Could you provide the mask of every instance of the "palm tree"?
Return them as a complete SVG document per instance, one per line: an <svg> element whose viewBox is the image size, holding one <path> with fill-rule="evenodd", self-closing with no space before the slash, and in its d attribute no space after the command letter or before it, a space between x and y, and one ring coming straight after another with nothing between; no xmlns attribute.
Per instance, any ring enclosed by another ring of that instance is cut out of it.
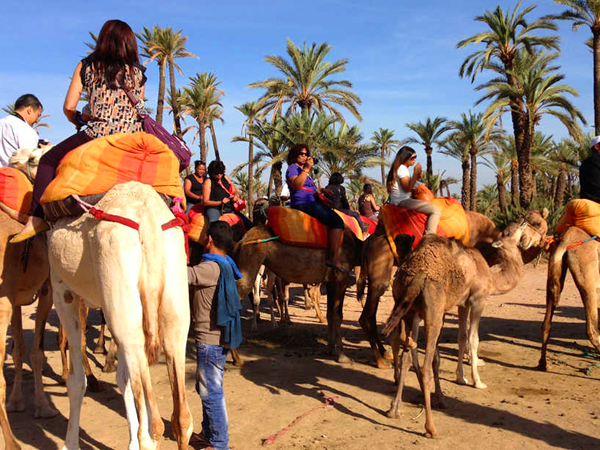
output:
<svg viewBox="0 0 600 450"><path fill-rule="evenodd" d="M516 89L518 83L512 72L514 68L517 56L523 49L532 50L537 47L548 49L558 49L559 38L555 36L536 36L531 33L537 30L556 30L556 26L550 18L542 18L530 22L526 20L525 16L536 8L534 4L519 11L522 1L519 0L512 12L508 9L505 13L499 5L493 12L487 10L484 15L476 17L475 20L483 23L487 26L488 30L470 37L461 41L457 44L458 48L465 47L470 44L484 44L485 48L469 55L460 67L459 77L470 76L472 83L477 75L485 69L489 69L504 77L507 84ZM529 155L523 155L522 147L527 126L523 119L524 106L522 97L512 92L507 99L511 116L517 154L519 161L519 174L521 191L529 189L530 179L529 167L527 163ZM523 207L528 206L528 201L523 200L529 196L528 192L522 195L521 202Z"/></svg>
<svg viewBox="0 0 600 450"><path fill-rule="evenodd" d="M248 192L249 179L247 173L242 171L238 171L232 174L232 181L236 187L240 192ZM261 181L260 177L256 177L252 180L255 187L257 197L263 197L266 189L266 185ZM252 210L249 206L246 210L251 214Z"/></svg>
<svg viewBox="0 0 600 450"><path fill-rule="evenodd" d="M247 176L249 181L247 187L248 188L247 195L249 204L248 211L253 212L254 186L253 180L254 178L254 166L253 162L254 158L253 139L253 135L249 133L249 129L255 122L260 111L260 103L253 101L251 102L247 102L234 108L242 113L245 117L242 127L242 133L248 137L248 143L249 147L248 152L248 169Z"/></svg>
<svg viewBox="0 0 600 450"><path fill-rule="evenodd" d="M207 149L205 135L206 129L209 123L217 117L217 113L214 107L222 107L220 101L222 97L222 91L216 89L214 84L206 85L203 81L210 79L215 76L209 73L202 73L191 79L192 83L189 87L184 87L181 103L183 109L183 113L190 116L195 119L197 125L190 127L186 130L193 129L198 130L193 138L199 137L200 154L203 161L207 161Z"/></svg>
<svg viewBox="0 0 600 450"><path fill-rule="evenodd" d="M490 153L491 159L488 157L484 157L484 165L493 170L496 176L496 188L498 195L498 203L502 213L506 213L508 206L506 195L506 184L510 178L511 174L511 167L512 159L510 154L504 151L501 146L501 149L496 149Z"/></svg>
<svg viewBox="0 0 600 450"><path fill-rule="evenodd" d="M469 210L476 210L477 204L477 155L484 155L492 150L492 145L500 141L504 136L503 131L495 127L491 127L483 119L483 113L474 114L470 110L468 114L462 113L460 121L453 121L449 122L450 127L454 130L450 139L456 139L463 145L468 148L470 159L470 203L468 207Z"/></svg>
<svg viewBox="0 0 600 450"><path fill-rule="evenodd" d="M419 122L405 124L407 127L418 135L418 139L414 137L408 138L406 142L420 144L424 146L427 157L427 165L426 171L430 176L433 174L432 161L432 156L433 145L442 146L441 136L445 133L450 130L451 127L447 125L447 119L443 117L435 117L433 120L427 116L425 123Z"/></svg>
<svg viewBox="0 0 600 450"><path fill-rule="evenodd" d="M579 147L577 143L571 139L563 139L551 149L548 155L549 161L554 165L556 180L554 187L551 193L557 208L559 208L565 203L565 195L568 175L577 173L580 160Z"/></svg>
<svg viewBox="0 0 600 450"><path fill-rule="evenodd" d="M283 78L271 78L247 85L252 88L263 88L267 90L260 100L266 113L272 112L272 121L281 114L284 103L288 105L287 114L297 111L298 106L302 112L313 110L319 112L327 111L334 115L338 120L343 120L343 116L337 107L343 107L359 120L363 120L357 108L361 103L361 99L347 88L352 88L352 84L346 80L332 80L331 77L346 70L347 59L341 59L332 63L324 60L332 48L327 43L318 44L314 43L308 48L305 43L302 48L298 47L288 38L286 50L290 60L275 55L267 56L264 60L284 74Z"/></svg>
<svg viewBox="0 0 600 450"><path fill-rule="evenodd" d="M457 136L452 135L447 139L445 140L440 153L458 160L461 162L462 172L461 197L461 202L465 209L470 209L470 194L471 190L470 185L470 160L469 147Z"/></svg>
<svg viewBox="0 0 600 450"><path fill-rule="evenodd" d="M511 196L511 202L513 206L517 206L519 199L519 189L518 185L519 181L518 174L518 158L516 150L516 146L514 136L507 136L506 140L500 142L499 149L504 153L505 153L510 160L510 164Z"/></svg>
<svg viewBox="0 0 600 450"><path fill-rule="evenodd" d="M489 217L494 215L498 207L498 193L496 190L496 185L484 185L483 189L478 192L477 211Z"/></svg>
<svg viewBox="0 0 600 450"><path fill-rule="evenodd" d="M176 98L175 69L183 75L181 68L175 63L175 59L179 58L190 57L198 58L198 56L186 50L185 47L188 37L182 35L182 30L175 31L170 27L161 28L155 25L151 31L145 27L142 33L137 35L143 45L142 50L142 55L149 58L152 61L156 60L159 65L159 95L157 111L157 122L162 123L162 118L164 105L165 89L165 66L169 67L170 89L170 94L172 98ZM175 109L172 110L174 119L175 129L175 134L181 138L182 134L179 111L175 102Z"/></svg>
<svg viewBox="0 0 600 450"><path fill-rule="evenodd" d="M552 15L548 17L552 19L569 20L573 22L572 27L574 32L581 26L588 26L592 34L593 72L594 108L595 132L596 136L600 134L600 2L596 0L555 0L555 3L566 6L568 8L559 15Z"/></svg>
<svg viewBox="0 0 600 450"><path fill-rule="evenodd" d="M214 121L218 120L224 123L224 119L222 117L222 105L220 103L209 106L206 117L206 125L210 130L216 159L221 160L217 142L216 134L214 128ZM208 72L203 72L205 73L197 74L190 78L192 84L197 85L206 90L214 89L221 97L224 96L224 91L217 88L220 84L215 74ZM208 155L208 144L205 140L206 152Z"/></svg>
<svg viewBox="0 0 600 450"><path fill-rule="evenodd" d="M371 140L380 150L381 154L381 183L385 185L385 160L396 147L400 145L400 141L393 138L396 131L387 129L379 128L379 131L374 131Z"/></svg>
<svg viewBox="0 0 600 450"><path fill-rule="evenodd" d="M497 77L479 86L478 90L484 89L488 92L476 104L489 100L493 100L486 110L485 115L491 122L495 122L508 109L512 108L513 98L519 98L523 107L518 111L512 113L523 126L523 133L521 145L517 145L519 169L520 205L524 208L528 208L532 200L533 188L531 161L531 152L536 125L540 122L543 115L548 114L559 120L574 139L581 140L581 131L578 120L585 124L585 120L581 112L566 98L565 94L578 96L577 90L560 82L564 79L564 75L553 73L558 68L549 65L558 57L558 53L546 53L535 51L531 53L524 50L519 52L515 61L514 68L506 74L516 81L518 85L514 86L503 76Z"/></svg>

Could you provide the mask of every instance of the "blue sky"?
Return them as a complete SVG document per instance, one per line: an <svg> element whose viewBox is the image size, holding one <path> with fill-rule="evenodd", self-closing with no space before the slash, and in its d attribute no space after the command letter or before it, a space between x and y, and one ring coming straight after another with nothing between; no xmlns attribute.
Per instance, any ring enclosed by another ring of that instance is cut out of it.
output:
<svg viewBox="0 0 600 450"><path fill-rule="evenodd" d="M471 108L480 95L469 80L457 77L460 64L476 48L456 49L456 42L484 30L483 25L472 20L487 9L492 10L499 4L504 8L514 8L517 1L458 0L391 0L366 2L362 0L308 0L300 2L279 0L229 1L216 2L180 0L175 2L149 0L84 2L31 0L26 2L4 1L0 5L0 107L13 102L22 93L31 92L37 95L44 105L50 129L41 129L40 136L56 143L72 134L75 130L62 113L62 104L74 67L87 51L84 42L89 41L88 31L98 33L105 20L116 18L127 21L136 32L144 26L169 26L189 37L187 48L200 58L178 60L185 76L177 75L178 86L185 85L193 74L209 71L217 75L225 92L223 104L225 124L216 124L217 137L224 161L230 171L247 157L247 146L242 143L231 143L231 137L240 134L244 117L233 107L260 97L261 90L247 88L247 84L278 75L263 59L267 54L285 55L286 38L292 39L297 45L326 42L331 45L330 60L348 58L347 71L339 76L352 82L363 103L360 109L363 119L360 125L366 140L380 127L394 129L398 138L410 136L404 124L437 116L456 119ZM558 22L562 53L559 62L567 82L581 93L573 101L589 121L585 132L591 132L593 122L592 57L583 44L591 33L586 27L573 34L569 22ZM151 107L155 107L158 85L157 64L148 63L146 96ZM434 153L434 170L445 170L448 175L460 178L459 162ZM539 4L528 17L533 18L564 10L549 0L540 0L522 5ZM566 136L565 128L554 120L544 120L539 129L558 138ZM490 170L481 167L480 184L493 182ZM422 149L415 145L421 161L426 161ZM355 121L348 112L347 118L352 125ZM370 175L378 177L375 169Z"/></svg>

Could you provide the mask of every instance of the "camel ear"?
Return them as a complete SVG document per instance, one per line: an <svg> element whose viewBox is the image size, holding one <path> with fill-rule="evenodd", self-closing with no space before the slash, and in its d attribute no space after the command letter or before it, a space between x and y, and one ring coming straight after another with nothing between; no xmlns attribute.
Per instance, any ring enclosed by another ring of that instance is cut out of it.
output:
<svg viewBox="0 0 600 450"><path fill-rule="evenodd" d="M542 212L542 216L544 219L548 219L547 218L549 214L549 210L546 208L544 208Z"/></svg>
<svg viewBox="0 0 600 450"><path fill-rule="evenodd" d="M495 248L499 248L503 247L503 242L500 240L496 241L495 241L490 245Z"/></svg>

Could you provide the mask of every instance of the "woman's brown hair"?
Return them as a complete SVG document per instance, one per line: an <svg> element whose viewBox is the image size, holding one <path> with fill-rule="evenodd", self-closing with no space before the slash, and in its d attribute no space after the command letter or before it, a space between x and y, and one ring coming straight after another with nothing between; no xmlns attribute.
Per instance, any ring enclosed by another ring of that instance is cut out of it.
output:
<svg viewBox="0 0 600 450"><path fill-rule="evenodd" d="M386 185L387 191L391 192L394 185L397 181L396 179L397 173L399 166L409 160L412 156L416 154L415 150L408 146L402 146L398 151L395 157L387 176Z"/></svg>

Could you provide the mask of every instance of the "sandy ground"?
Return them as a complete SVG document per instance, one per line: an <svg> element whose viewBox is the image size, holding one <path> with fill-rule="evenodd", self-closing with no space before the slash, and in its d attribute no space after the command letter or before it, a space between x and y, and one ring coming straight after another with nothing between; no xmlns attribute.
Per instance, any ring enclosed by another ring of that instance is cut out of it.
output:
<svg viewBox="0 0 600 450"><path fill-rule="evenodd" d="M441 437L435 440L425 438L422 399L414 373L410 373L404 397L403 417L399 420L388 419L384 414L395 391L392 370L379 370L372 366L370 351L357 322L360 309L352 287L346 299L343 336L352 364L338 365L326 354L326 326L318 323L312 311L305 311L299 289L292 290L296 297L290 308L293 325L272 330L265 305L258 331L250 331L249 311L244 314L245 342L240 349L247 362L241 369L227 363L225 385L230 422L231 448L237 450L258 449L266 438L285 428L303 413L312 410L275 441L271 449L364 449L449 448L538 449L543 448L600 449L600 360L592 354L585 332L584 313L579 296L570 277L555 318L550 347L551 372L543 373L534 370L539 357L541 322L544 314L546 266L528 267L519 287L507 295L490 298L480 329L480 354L486 363L479 373L489 389L479 390L454 383L457 350L456 339L456 315L450 313L441 340L441 378L448 408L434 411L434 419ZM26 366L24 389L27 405L26 412L9 414L14 433L25 449L61 449L67 426L68 404L66 387L59 385L60 357L56 349L57 318L53 311L46 337L48 362L43 383L61 414L51 419L34 420L32 401L33 382L30 367ZM80 436L82 450L127 449L128 432L122 400L113 375L99 372L105 358L89 353L101 383L102 392L86 394L83 405ZM152 368L152 379L166 427L161 449L176 450L170 428L171 401L165 365L161 362ZM194 390L194 361L190 358L187 366L189 403L199 431L202 404ZM378 319L381 324L389 315L393 301L388 291L381 305ZM25 328L29 344L35 307L25 308ZM334 408L323 409L320 391L337 398ZM9 387L12 379L12 360L9 355L5 368ZM89 348L97 336L97 327L90 327L88 334ZM91 315L90 324L99 322L97 313Z"/></svg>

